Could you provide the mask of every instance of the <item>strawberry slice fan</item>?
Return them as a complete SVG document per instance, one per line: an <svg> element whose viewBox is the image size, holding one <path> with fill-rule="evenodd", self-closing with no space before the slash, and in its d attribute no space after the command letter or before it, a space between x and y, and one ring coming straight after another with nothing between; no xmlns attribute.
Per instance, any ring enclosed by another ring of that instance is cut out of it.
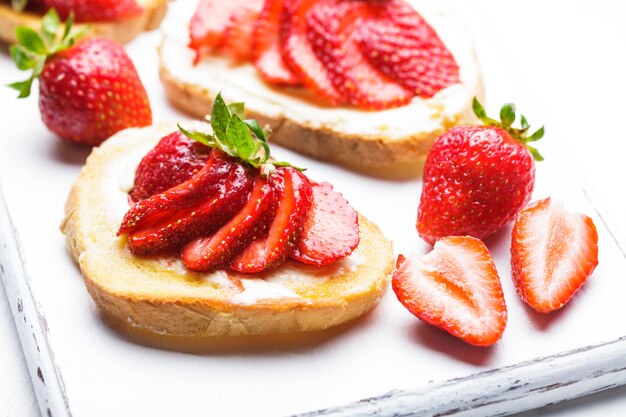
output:
<svg viewBox="0 0 626 417"><path fill-rule="evenodd" d="M349 105L371 110L387 109L407 104L416 96L428 98L445 88L459 82L459 68L454 58L431 26L404 0L371 1L341 0L268 0L264 2L235 0L216 9L215 1L202 0L191 22L189 47L196 51L196 64L205 51L229 50L228 54L240 59L250 56L261 77L267 82L275 85L304 86L333 105ZM251 53L239 46L251 38ZM236 46L226 48L225 43L236 42ZM240 37L228 35L232 33L244 34Z"/></svg>

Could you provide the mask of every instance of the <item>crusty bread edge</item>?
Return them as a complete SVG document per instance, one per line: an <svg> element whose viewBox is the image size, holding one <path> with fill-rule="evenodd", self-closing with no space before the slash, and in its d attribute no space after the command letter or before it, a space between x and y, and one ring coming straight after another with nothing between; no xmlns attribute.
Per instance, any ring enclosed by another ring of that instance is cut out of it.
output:
<svg viewBox="0 0 626 417"><path fill-rule="evenodd" d="M60 230L65 234L68 250L80 267L86 287L101 313L112 322L122 323L140 330L162 335L195 337L220 336L264 335L318 331L355 319L372 309L379 301L388 286L394 264L393 247L374 223L360 215L361 231L366 230L370 237L370 242L361 243L375 245L377 250L376 271L367 271L372 274L370 287L350 294L346 297L309 303L275 302L268 301L250 305L220 302L215 300L173 297L155 299L132 293L118 292L101 284L97 274L103 273L86 261L82 255L91 244L86 230L81 230L80 222L81 204L79 195L88 191L90 178L97 174L98 170L89 169L91 160L106 158L106 153L93 152L70 193L65 206L65 218Z"/></svg>
<svg viewBox="0 0 626 417"><path fill-rule="evenodd" d="M108 38L123 44L129 42L144 31L158 28L167 10L167 0L139 0L138 2L144 9L143 13L139 16L117 22L95 23L88 24L92 29L87 36ZM41 16L36 14L25 12L21 13L17 13L13 11L9 3L0 3L0 40L9 43L16 43L15 30L18 26L27 26L39 31L41 23ZM85 24L75 24L76 29L87 25Z"/></svg>
<svg viewBox="0 0 626 417"><path fill-rule="evenodd" d="M435 140L449 128L468 121L460 118L447 120L440 129L418 133L398 139L390 139L384 136L363 136L346 134L327 129L312 127L284 117L278 118L265 114L262 109L251 108L247 105L246 110L248 117L257 119L261 125L269 125L272 130L271 141L285 147L314 158L331 162L351 168L375 167L390 168L409 163L423 163L425 157ZM188 114L201 118L210 113L212 103L218 92L176 78L162 62L160 68L160 77L167 97L171 104ZM482 84L477 87L479 99L482 95Z"/></svg>

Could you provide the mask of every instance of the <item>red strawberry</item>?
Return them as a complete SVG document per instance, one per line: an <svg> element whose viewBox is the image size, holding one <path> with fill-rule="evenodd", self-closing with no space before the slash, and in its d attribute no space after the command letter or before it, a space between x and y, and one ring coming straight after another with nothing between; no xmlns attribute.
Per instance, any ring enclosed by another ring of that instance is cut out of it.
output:
<svg viewBox="0 0 626 417"><path fill-rule="evenodd" d="M424 168L424 183L418 211L417 230L423 239L431 243L445 236L468 235L482 239L494 233L507 223L513 220L515 216L530 200L534 185L535 168L533 156L541 161L541 156L527 144L543 137L543 128L527 137L529 125L522 115L522 130L511 127L515 119L514 105L504 105L501 113L502 123L487 118L481 105L475 100L474 111L488 126L462 126L451 129L438 138L429 153Z"/></svg>
<svg viewBox="0 0 626 417"><path fill-rule="evenodd" d="M341 194L333 190L332 184L327 183L313 184L313 201L304 225L302 233L291 255L292 258L304 263L316 265L323 265L332 263L344 257L349 256L359 243L359 234L358 215Z"/></svg>
<svg viewBox="0 0 626 417"><path fill-rule="evenodd" d="M177 131L161 139L157 145L141 161L136 171L135 176L134 186L129 195L133 201L141 200L162 192L189 179L194 175L204 166L209 155L210 149Z"/></svg>
<svg viewBox="0 0 626 417"><path fill-rule="evenodd" d="M507 310L497 270L488 250L480 240L470 237L447 237L437 242L430 253L421 257L415 255L407 259L400 254L392 281L392 287L400 302L413 314L425 322L440 328L470 344L478 346L489 346L497 342L503 334L507 320Z"/></svg>
<svg viewBox="0 0 626 417"><path fill-rule="evenodd" d="M173 187L160 194L156 194L133 205L123 218L118 234L120 235L132 232L148 224L154 224L171 216L178 211L194 207L198 204L209 199L215 194L222 191L224 180L234 168L235 162L220 151L214 150L204 166L198 173L188 180Z"/></svg>
<svg viewBox="0 0 626 417"><path fill-rule="evenodd" d="M337 0L320 0L310 11L307 16L308 31L307 36L315 54L322 63L331 82L349 104L368 109L380 109L400 106L409 102L415 94L411 91L406 89L373 66L360 52L358 46L358 28L364 24L372 14L381 14L390 2L361 2Z"/></svg>
<svg viewBox="0 0 626 417"><path fill-rule="evenodd" d="M53 41L44 42L44 38L51 39L56 32L57 27L53 24L42 28L43 37L31 29L22 27L17 29L19 44L11 46L11 52L18 68L34 70L30 79L10 85L20 92L20 97L29 96L33 79L39 77L40 81L39 105L43 121L48 128L59 136L82 144L97 145L118 131L130 127L151 125L152 117L147 95L132 62L121 46L107 39L90 39L71 47L64 46L73 44L76 35L69 33L57 46ZM45 61L43 68L36 63ZM65 33L70 31L68 23ZM55 20L49 17L48 22Z"/></svg>
<svg viewBox="0 0 626 417"><path fill-rule="evenodd" d="M334 104L344 103L344 100L333 84L324 66L315 53L307 37L307 15L318 0L284 0L284 7L281 22L281 33L282 55L288 67L292 70L305 86L313 91L319 96Z"/></svg>
<svg viewBox="0 0 626 417"><path fill-rule="evenodd" d="M237 61L246 61L251 58L252 50L252 46L254 39L254 32L256 23L259 16L259 11L254 9L244 8L234 13L231 17L231 22L225 30L224 35L224 43L220 50L226 55Z"/></svg>
<svg viewBox="0 0 626 417"><path fill-rule="evenodd" d="M254 29L253 61L258 71L265 80L271 83L285 85L296 86L301 84L300 79L294 74L283 60L281 52L281 44L280 31L281 15L283 11L283 0L266 0L262 11Z"/></svg>
<svg viewBox="0 0 626 417"><path fill-rule="evenodd" d="M518 214L513 230L512 238L511 259L513 278L516 288L522 299L536 311L546 313L560 308L566 304L592 273L598 264L598 235L592 219L587 216L568 212L561 203L553 202L549 197L530 204Z"/></svg>
<svg viewBox="0 0 626 417"><path fill-rule="evenodd" d="M220 181L218 194L210 194L206 200L193 207L173 213L155 223L146 223L129 235L129 248L133 254L143 256L166 252L177 249L183 244L198 237L209 235L229 220L233 214L239 211L247 201L254 181L249 169L240 164L235 163L225 181Z"/></svg>
<svg viewBox="0 0 626 417"><path fill-rule="evenodd" d="M231 0L227 1L213 0L200 0L200 1L190 23L190 40L189 47L196 51L196 63L197 63L203 50L211 50L223 45L226 39L227 30L233 25L237 23L237 19L233 17L243 9L259 11L262 5L262 0Z"/></svg>
<svg viewBox="0 0 626 417"><path fill-rule="evenodd" d="M194 240L185 245L182 250L182 259L185 266L192 271L203 272L209 271L219 266L228 265L233 258L251 242L265 233L268 221L273 216L277 201L276 189L269 180L259 175L256 180L253 190L247 203L235 216L212 235Z"/></svg>
<svg viewBox="0 0 626 417"><path fill-rule="evenodd" d="M63 20L67 19L73 11L76 22L110 22L123 20L140 15L143 9L137 4L135 0L41 0L41 2L46 9L55 9Z"/></svg>
<svg viewBox="0 0 626 417"><path fill-rule="evenodd" d="M379 70L419 96L426 97L431 97L439 91L451 85L459 82L459 68L454 58L433 29L410 5L403 1L397 0L391 0L386 2L381 14L377 15L377 19L371 19L358 26L356 37L361 50L370 62Z"/></svg>
<svg viewBox="0 0 626 417"><path fill-rule="evenodd" d="M245 273L256 273L270 269L282 263L289 255L299 237L311 205L312 190L309 181L303 174L292 168L279 168L273 177L276 186L281 191L275 216L268 228L268 233L265 238L255 240L229 264L231 269Z"/></svg>

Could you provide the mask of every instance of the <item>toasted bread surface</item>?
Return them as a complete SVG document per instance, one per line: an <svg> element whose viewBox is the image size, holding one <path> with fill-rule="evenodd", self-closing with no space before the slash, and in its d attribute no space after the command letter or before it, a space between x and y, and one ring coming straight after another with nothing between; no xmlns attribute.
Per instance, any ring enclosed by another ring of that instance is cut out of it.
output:
<svg viewBox="0 0 626 417"><path fill-rule="evenodd" d="M430 99L415 98L408 106L382 111L368 111L345 107L330 107L302 88L276 88L264 82L250 63L239 63L218 55L204 57L198 65L193 64L194 52L187 48L188 41L187 24L193 11L193 1L172 5L163 25L164 39L160 48L160 74L168 99L173 105L194 116L201 117L209 113L214 98L219 91L227 101L245 101L248 115L270 126L273 130L272 141L301 153L320 159L351 167L385 167L408 163L421 162L436 138L452 126L474 121L471 104L473 97L482 97L483 93L481 76L469 36L455 17L439 12L423 13L438 32L459 63L461 70L461 82L443 90ZM433 3L420 0L409 0L419 10Z"/></svg>
<svg viewBox="0 0 626 417"><path fill-rule="evenodd" d="M350 257L326 267L311 267L290 260L273 272L252 276L223 271L205 274L194 273L185 269L178 257L151 259L134 257L127 249L125 237L115 237L120 221L128 207L126 193L132 184L134 170L141 158L160 138L177 128L172 123L157 126L124 130L93 151L74 186L67 201L62 231L66 236L69 251L80 267L87 289L102 313L109 318L154 333L181 336L225 336L274 334L321 330L353 319L369 311L378 301L387 287L394 260L392 246L375 224L360 216L361 243Z"/></svg>
<svg viewBox="0 0 626 417"><path fill-rule="evenodd" d="M144 9L141 15L115 22L99 22L89 23L91 30L87 36L96 37L103 37L111 39L120 43L127 43L144 31L158 28L165 14L167 7L167 0L137 0L137 3ZM16 13L11 7L10 3L0 3L0 40L9 43L16 43L15 30L18 26L27 26L39 31L41 23L41 15L28 12ZM88 24L75 24L75 27L79 28Z"/></svg>

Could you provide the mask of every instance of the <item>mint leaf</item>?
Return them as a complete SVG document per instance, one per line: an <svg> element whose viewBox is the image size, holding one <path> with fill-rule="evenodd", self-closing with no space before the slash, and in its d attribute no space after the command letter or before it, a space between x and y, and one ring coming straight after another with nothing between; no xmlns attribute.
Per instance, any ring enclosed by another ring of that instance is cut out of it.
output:
<svg viewBox="0 0 626 417"><path fill-rule="evenodd" d="M231 119L231 115L230 111L219 92L213 103L211 111L211 124L216 137L222 140L226 140L226 131L228 126Z"/></svg>
<svg viewBox="0 0 626 417"><path fill-rule="evenodd" d="M502 106L500 113L500 117L502 124L506 127L510 127L516 119L515 110L515 105L511 103L507 103Z"/></svg>
<svg viewBox="0 0 626 417"><path fill-rule="evenodd" d="M16 29L15 34L19 44L20 44L28 50L38 54L46 54L47 50L43 40L39 34L34 30L27 27L21 26Z"/></svg>
<svg viewBox="0 0 626 417"><path fill-rule="evenodd" d="M245 119L247 120L243 120L243 121L248 127L256 136L258 138L264 142L266 142L267 141L265 133L260 127L257 121L253 119Z"/></svg>
<svg viewBox="0 0 626 417"><path fill-rule="evenodd" d="M248 127L237 115L233 115L227 127L225 136L230 147L236 150L236 155L245 160L249 159L257 149L256 145Z"/></svg>
<svg viewBox="0 0 626 417"><path fill-rule="evenodd" d="M235 115L242 119L244 118L244 103L242 102L235 102L237 103L232 103L228 105L228 109L229 109L232 115Z"/></svg>
<svg viewBox="0 0 626 417"><path fill-rule="evenodd" d="M212 135L207 134L195 131L189 131L185 129L179 124L177 124L179 129L184 135L205 145L211 147L215 147L215 141Z"/></svg>

